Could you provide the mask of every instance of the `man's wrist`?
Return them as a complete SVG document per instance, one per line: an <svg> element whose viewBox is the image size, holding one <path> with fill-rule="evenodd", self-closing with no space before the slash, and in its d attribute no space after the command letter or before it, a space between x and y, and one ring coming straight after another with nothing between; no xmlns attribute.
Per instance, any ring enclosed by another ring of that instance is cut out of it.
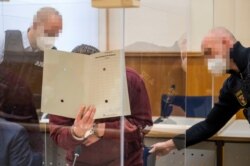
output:
<svg viewBox="0 0 250 166"><path fill-rule="evenodd" d="M173 139L171 139L167 141L166 144L168 144L171 149L176 149L175 143L174 143Z"/></svg>
<svg viewBox="0 0 250 166"><path fill-rule="evenodd" d="M180 134L176 136L172 139L172 140L174 144L176 149L180 150L186 148L187 145L186 144L185 134Z"/></svg>
<svg viewBox="0 0 250 166"><path fill-rule="evenodd" d="M74 130L75 128L75 126L71 126L70 130L71 134L74 139L79 141L83 141L85 137L84 138L84 134L82 137L80 137L76 135Z"/></svg>

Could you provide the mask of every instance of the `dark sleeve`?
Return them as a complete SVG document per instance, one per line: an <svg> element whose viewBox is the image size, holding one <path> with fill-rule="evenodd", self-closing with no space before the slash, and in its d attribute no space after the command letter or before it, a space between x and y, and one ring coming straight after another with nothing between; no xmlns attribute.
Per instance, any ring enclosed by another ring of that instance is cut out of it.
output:
<svg viewBox="0 0 250 166"><path fill-rule="evenodd" d="M186 140L185 142L186 137L185 136L187 135L183 134L180 134L176 136L173 138L173 141L177 149L180 150L186 147Z"/></svg>
<svg viewBox="0 0 250 166"><path fill-rule="evenodd" d="M49 117L50 121L49 124L50 136L55 143L64 149L68 150L72 150L78 145L82 144L83 141L76 140L72 135L71 132L71 126L73 125L74 119L67 118L59 116L54 115L50 115Z"/></svg>
<svg viewBox="0 0 250 166"><path fill-rule="evenodd" d="M133 140L136 138L138 138L138 134L140 134L138 130L145 128L147 125L150 126L152 125L151 109L149 100L146 88L144 82L140 76L134 71L130 69L127 69L127 80L129 96L130 106L131 110L131 114L130 116L126 116L125 127L125 136L126 140ZM116 121L112 122L107 122L106 125L106 130L104 136L104 137L113 138L119 138L120 136L120 121ZM134 132L131 132L126 129L130 126L130 127L133 126L138 129ZM116 131L115 134L111 131Z"/></svg>
<svg viewBox="0 0 250 166"><path fill-rule="evenodd" d="M219 102L215 104L213 108L205 120L198 123L193 126L186 131L186 137L182 136L184 135L179 135L173 138L173 140L176 146L179 150L189 146L193 145L209 138L219 131L230 119L240 108L240 106L237 102L237 100L235 96L231 94L227 88L226 84L224 84L224 85L221 91L220 90ZM184 138L186 143L187 144L183 143Z"/></svg>
<svg viewBox="0 0 250 166"><path fill-rule="evenodd" d="M31 148L29 144L29 141L27 133L25 129L24 128L20 128L20 130L18 130L16 134L11 141L9 149L9 162L10 166L25 165L27 165L28 166L32 160L32 152Z"/></svg>

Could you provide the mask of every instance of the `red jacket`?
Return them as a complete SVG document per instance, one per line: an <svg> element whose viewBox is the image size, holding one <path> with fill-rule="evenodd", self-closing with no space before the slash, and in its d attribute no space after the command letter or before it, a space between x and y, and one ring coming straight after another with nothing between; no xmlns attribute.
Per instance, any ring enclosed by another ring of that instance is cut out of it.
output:
<svg viewBox="0 0 250 166"><path fill-rule="evenodd" d="M66 159L69 164L72 164L74 150L77 145L82 145L82 151L80 155L77 160L76 165L87 166L120 166L120 161L120 118L110 118L98 120L97 122L104 122L106 125L105 132L103 138L88 147L82 144L82 142L74 139L71 134L70 127L73 125L74 119L67 118L53 115L50 115L50 135L53 140L61 147L67 150L67 154ZM131 111L131 115L125 117L127 121L125 122L124 155L124 166L142 166L143 163L142 158L142 145L143 137L140 132L139 127L143 128L148 125L150 126L152 125L151 114L151 110L148 95L143 81L139 75L133 70L127 69L126 71ZM137 131L130 132L126 130L126 125L133 125L137 127Z"/></svg>

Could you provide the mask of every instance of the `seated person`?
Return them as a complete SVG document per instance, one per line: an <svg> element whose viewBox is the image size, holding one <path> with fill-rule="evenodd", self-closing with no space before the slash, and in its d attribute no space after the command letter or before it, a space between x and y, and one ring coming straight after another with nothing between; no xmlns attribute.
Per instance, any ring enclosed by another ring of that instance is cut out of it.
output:
<svg viewBox="0 0 250 166"><path fill-rule="evenodd" d="M80 145L82 150L81 154L76 161L76 165L87 166L95 165L112 166L116 166L120 165L120 144L122 143L120 139L120 117L95 120L94 134L84 139L83 134L78 134L77 130L75 130L74 124L76 120L54 115L50 115L50 136L58 145L67 151L66 159L68 164L72 165L74 156L74 148ZM131 115L125 117L124 124L125 131L124 154L124 166L143 166L143 135L142 131L147 125L151 126L152 124L150 104L147 92L143 81L139 75L133 70L127 68L126 71L129 96L131 111ZM93 47L85 45L80 45L73 50L73 52L87 54L89 55L100 51Z"/></svg>
<svg viewBox="0 0 250 166"><path fill-rule="evenodd" d="M23 166L27 166L31 164L32 160L32 151L30 146L29 143L28 135L25 129L21 126L15 123L9 122L0 117L0 135L1 139L0 144L0 165L3 166L16 166L18 165Z"/></svg>
<svg viewBox="0 0 250 166"><path fill-rule="evenodd" d="M10 122L5 119L7 119L15 117L15 115L12 115L2 111L2 105L4 104L6 87L7 86L2 83L0 83L0 135L1 139L0 144L0 165L7 166L15 166L19 165L32 166L41 166L42 164L42 158L40 154L32 151L30 144L29 136L26 130L20 125L16 123ZM23 119L23 116L19 118Z"/></svg>

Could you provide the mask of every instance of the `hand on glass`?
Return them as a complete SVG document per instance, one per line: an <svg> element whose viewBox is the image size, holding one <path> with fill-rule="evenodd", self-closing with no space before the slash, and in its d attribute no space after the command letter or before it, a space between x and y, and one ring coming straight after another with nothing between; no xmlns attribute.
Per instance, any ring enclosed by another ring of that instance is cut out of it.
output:
<svg viewBox="0 0 250 166"><path fill-rule="evenodd" d="M151 146L153 148L148 152L150 153L154 153L158 156L162 156L166 155L172 151L172 150L176 148L174 143L172 139L169 140L164 142L161 142L154 144Z"/></svg>
<svg viewBox="0 0 250 166"><path fill-rule="evenodd" d="M87 106L89 107L83 106L79 111L74 122L74 125L72 127L73 134L77 137L80 138L84 137L85 132L93 127L94 119L93 118L96 111L96 108L93 106Z"/></svg>

